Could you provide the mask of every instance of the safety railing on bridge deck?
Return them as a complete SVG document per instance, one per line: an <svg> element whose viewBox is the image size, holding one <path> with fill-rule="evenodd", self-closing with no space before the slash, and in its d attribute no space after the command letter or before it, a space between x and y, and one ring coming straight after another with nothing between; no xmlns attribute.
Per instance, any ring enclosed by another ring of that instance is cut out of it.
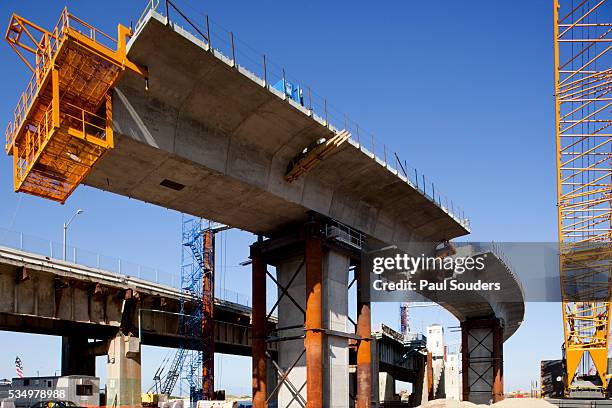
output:
<svg viewBox="0 0 612 408"><path fill-rule="evenodd" d="M76 264L149 281L179 289L181 281L180 273L173 273L156 268L139 264L122 259L67 245L65 262ZM57 242L16 231L0 228L0 246L2 246L40 255L63 262L63 245ZM218 299L250 307L251 303L250 297L228 289L222 288L218 284L215 288L215 297Z"/></svg>
<svg viewBox="0 0 612 408"><path fill-rule="evenodd" d="M521 290L524 294L524 288L521 279L517 275L510 258L504 251L504 244L493 241L489 242L455 242L454 244L457 248L466 247L471 247L471 251L474 253L481 252L479 253L489 252L493 253L505 266L512 276L513 276Z"/></svg>
<svg viewBox="0 0 612 408"><path fill-rule="evenodd" d="M169 23L189 33L205 44L207 49L252 79L263 84L268 90L287 100L291 100L306 109L309 115L318 120L331 130L337 132L343 129L350 131L352 143L364 153L417 190L469 231L470 223L463 210L437 187L432 181L405 160L401 159L398 153L376 137L373 132L367 130L342 111L332 106L325 97L321 96L300 81L290 76L282 65L276 64L266 56L238 38L233 33L191 6L184 0L149 0L135 27L137 33L142 27L150 12L155 12L166 18Z"/></svg>

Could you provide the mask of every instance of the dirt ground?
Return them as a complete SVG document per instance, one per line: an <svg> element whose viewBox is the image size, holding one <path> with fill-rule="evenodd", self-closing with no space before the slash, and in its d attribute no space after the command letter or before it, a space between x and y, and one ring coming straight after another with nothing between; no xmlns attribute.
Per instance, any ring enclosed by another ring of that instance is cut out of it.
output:
<svg viewBox="0 0 612 408"><path fill-rule="evenodd" d="M557 406L541 399L521 398L519 399L507 399L492 405L479 405L468 402L449 401L442 399L431 401L419 406L422 408L472 408L477 407L514 408L548 408L557 407Z"/></svg>

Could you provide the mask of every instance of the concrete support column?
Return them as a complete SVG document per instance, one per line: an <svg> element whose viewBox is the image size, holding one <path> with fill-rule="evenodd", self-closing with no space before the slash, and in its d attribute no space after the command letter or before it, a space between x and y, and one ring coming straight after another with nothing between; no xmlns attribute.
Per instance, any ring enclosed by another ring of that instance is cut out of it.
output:
<svg viewBox="0 0 612 408"><path fill-rule="evenodd" d="M322 283L323 279L322 262L322 238L311 235L306 240L305 260L306 270L306 312L305 325L306 335L304 345L306 353L307 408L321 408L323 404L323 340L322 321L323 317L322 310Z"/></svg>
<svg viewBox="0 0 612 408"><path fill-rule="evenodd" d="M306 356L303 325L305 317L301 310L305 310L306 294L305 262L302 256L298 255L295 257L283 260L276 264L277 279L280 285L287 290L287 294L283 296L283 289L278 289L279 302L278 309L278 327L292 329L285 329L277 334L286 339L278 343L278 363L282 371L279 375L279 382L281 382L278 393L278 408L303 408L306 404Z"/></svg>
<svg viewBox="0 0 612 408"><path fill-rule="evenodd" d="M253 408L266 408L267 391L266 386L267 380L266 341L266 264L261 255L259 249L252 247L251 251L252 267L252 360L252 382Z"/></svg>
<svg viewBox="0 0 612 408"><path fill-rule="evenodd" d="M62 376L73 375L84 375L95 376L95 355L91 353L87 337L75 336L62 336L62 349L61 372Z"/></svg>
<svg viewBox="0 0 612 408"><path fill-rule="evenodd" d="M469 319L461 323L462 335L462 390L463 400L479 404L487 404L491 401L496 402L503 400L503 328L499 319L493 318L484 318L480 319Z"/></svg>
<svg viewBox="0 0 612 408"><path fill-rule="evenodd" d="M139 338L125 335L120 332L117 336L109 340L107 374L107 405L115 407L128 407L132 408L141 406L141 364L140 343Z"/></svg>
<svg viewBox="0 0 612 408"><path fill-rule="evenodd" d="M360 338L357 343L357 381L356 408L370 408L372 397L372 361L371 338L371 312L369 298L369 288L367 272L362 273L362 269L357 267L356 271L357 283L357 296L358 300L357 305L357 334Z"/></svg>
<svg viewBox="0 0 612 408"><path fill-rule="evenodd" d="M381 404L385 402L393 402L395 394L395 381L393 377L389 373L385 372L380 372L378 380L379 386L379 392L380 394L379 399Z"/></svg>
<svg viewBox="0 0 612 408"><path fill-rule="evenodd" d="M350 258L344 254L325 247L323 254L323 300L322 321L325 332L323 336L323 368L324 372L323 395L323 407L338 408L348 408L350 403L349 390L349 334L354 335L353 327L349 331L348 312L348 279L350 263ZM368 363L368 367L363 369L369 369L370 356L364 356L362 351L361 358ZM364 337L369 337L367 333Z"/></svg>
<svg viewBox="0 0 612 408"><path fill-rule="evenodd" d="M323 245L323 240L319 237L310 235L303 244L303 252L295 251L285 259L274 258L279 285L278 327L283 328L278 334L281 339L278 343L278 362L282 372L279 376L278 408L302 408L306 406L314 408L348 408L349 404L348 288L348 273L350 258L346 254Z"/></svg>

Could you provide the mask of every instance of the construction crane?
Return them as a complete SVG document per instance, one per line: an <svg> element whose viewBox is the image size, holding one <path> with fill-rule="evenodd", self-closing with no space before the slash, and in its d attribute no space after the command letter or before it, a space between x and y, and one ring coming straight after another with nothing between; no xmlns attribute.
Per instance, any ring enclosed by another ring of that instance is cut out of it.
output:
<svg viewBox="0 0 612 408"><path fill-rule="evenodd" d="M610 323L610 274L612 266L611 236L612 184L612 129L611 106L612 77L611 50L612 15L609 2L605 0L554 0L554 35L555 97L559 259L564 329L564 392L566 397L578 396L583 391L606 393L608 384L607 363Z"/></svg>
<svg viewBox="0 0 612 408"><path fill-rule="evenodd" d="M171 395L180 376L183 363L184 363L187 350L182 348L177 350L175 354L169 369L159 390L161 394Z"/></svg>
<svg viewBox="0 0 612 408"><path fill-rule="evenodd" d="M400 303L400 332L403 338L406 339L406 337L410 329L409 324L409 303L407 302L404 302Z"/></svg>
<svg viewBox="0 0 612 408"><path fill-rule="evenodd" d="M412 331L412 326L410 320L410 309L419 308L424 308L435 307L440 306L433 302L401 302L399 307L400 317L400 333L405 341L408 337L408 336Z"/></svg>

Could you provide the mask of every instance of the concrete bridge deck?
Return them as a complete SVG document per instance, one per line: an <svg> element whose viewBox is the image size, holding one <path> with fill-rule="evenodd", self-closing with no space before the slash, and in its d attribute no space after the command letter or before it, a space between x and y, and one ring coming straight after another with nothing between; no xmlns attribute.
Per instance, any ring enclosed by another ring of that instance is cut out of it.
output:
<svg viewBox="0 0 612 408"><path fill-rule="evenodd" d="M290 161L317 139L332 137L336 131L311 112L224 56L173 23L166 25L166 18L151 10L130 42L128 55L131 61L147 67L149 74L148 91L142 79L127 73L115 89L113 99L113 126L116 132L116 145L91 172L85 183L94 187L217 221L252 232L270 236L286 227L304 223L310 210L335 219L384 242L439 242L469 233L465 220L457 219L389 166L352 140L341 145L315 168L292 183L285 182L284 176Z"/></svg>

